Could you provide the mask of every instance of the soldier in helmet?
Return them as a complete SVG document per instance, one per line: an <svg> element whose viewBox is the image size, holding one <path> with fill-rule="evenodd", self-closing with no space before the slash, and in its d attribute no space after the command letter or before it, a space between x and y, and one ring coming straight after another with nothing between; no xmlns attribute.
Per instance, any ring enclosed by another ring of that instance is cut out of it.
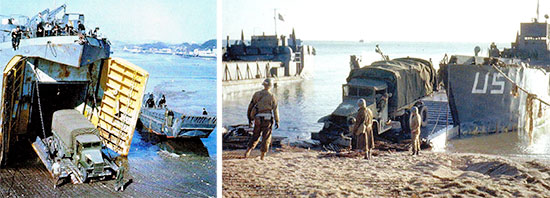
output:
<svg viewBox="0 0 550 198"><path fill-rule="evenodd" d="M165 107L166 99L164 93L163 95L162 93L161 98L158 102L158 108L163 108Z"/></svg>
<svg viewBox="0 0 550 198"><path fill-rule="evenodd" d="M411 131L412 147L412 155L417 155L419 154L420 146L420 129L422 120L417 107L416 106L412 108L411 113L411 118L409 121Z"/></svg>
<svg viewBox="0 0 550 198"><path fill-rule="evenodd" d="M58 187L60 185L59 182L60 181L62 181L61 174L61 162L60 158L56 158L55 161L52 166L52 170L55 181L54 185L54 189Z"/></svg>
<svg viewBox="0 0 550 198"><path fill-rule="evenodd" d="M119 170L116 176L116 185L115 190L120 191L124 191L124 185L125 187L124 179L125 169L121 161L118 166L119 166Z"/></svg>
<svg viewBox="0 0 550 198"><path fill-rule="evenodd" d="M371 150L374 148L374 141L372 125L373 121L373 114L370 109L366 107L366 101L363 99L359 99L357 103L359 109L356 116L356 120L355 124L353 128L353 133L357 138L357 149L364 150L365 152L365 159L370 159L372 156Z"/></svg>
<svg viewBox="0 0 550 198"><path fill-rule="evenodd" d="M146 107L150 108L154 108L155 106L154 98L153 94L150 94L149 97L146 102Z"/></svg>
<svg viewBox="0 0 550 198"><path fill-rule="evenodd" d="M279 118L276 98L270 90L273 85L272 79L268 78L262 84L264 87L264 89L255 93L253 96L248 108L247 115L249 120L249 124L251 127L253 122L254 125L253 135L249 142L247 152L244 154L245 158L249 156L250 152L256 147L259 142L260 135L262 137L261 154L261 159L263 160L265 155L269 149L271 143L272 127L275 123L275 129L279 128Z"/></svg>

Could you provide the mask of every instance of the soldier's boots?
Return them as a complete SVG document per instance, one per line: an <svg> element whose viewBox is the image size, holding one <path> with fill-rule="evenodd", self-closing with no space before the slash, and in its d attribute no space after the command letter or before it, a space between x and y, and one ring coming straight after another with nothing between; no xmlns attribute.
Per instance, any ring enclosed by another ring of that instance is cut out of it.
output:
<svg viewBox="0 0 550 198"><path fill-rule="evenodd" d="M364 159L370 160L372 158L371 151L367 151L366 150Z"/></svg>
<svg viewBox="0 0 550 198"><path fill-rule="evenodd" d="M263 152L261 154L261 160L264 160L264 158L266 154L267 153Z"/></svg>
<svg viewBox="0 0 550 198"><path fill-rule="evenodd" d="M250 154L252 149L249 148L249 150L248 148L244 155L244 158L248 158L248 157Z"/></svg>

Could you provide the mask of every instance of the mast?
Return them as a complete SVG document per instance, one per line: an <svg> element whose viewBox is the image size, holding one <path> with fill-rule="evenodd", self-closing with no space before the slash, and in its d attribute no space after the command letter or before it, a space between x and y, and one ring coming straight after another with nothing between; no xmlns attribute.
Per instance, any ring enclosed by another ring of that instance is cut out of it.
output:
<svg viewBox="0 0 550 198"><path fill-rule="evenodd" d="M275 31L275 36L277 36L277 13L275 8L274 11L274 15L273 19L274 17Z"/></svg>
<svg viewBox="0 0 550 198"><path fill-rule="evenodd" d="M244 34L243 30L241 30L241 44L244 45L245 45Z"/></svg>
<svg viewBox="0 0 550 198"><path fill-rule="evenodd" d="M538 22L539 16L539 0L537 0L537 5L536 16L536 20L534 20Z"/></svg>

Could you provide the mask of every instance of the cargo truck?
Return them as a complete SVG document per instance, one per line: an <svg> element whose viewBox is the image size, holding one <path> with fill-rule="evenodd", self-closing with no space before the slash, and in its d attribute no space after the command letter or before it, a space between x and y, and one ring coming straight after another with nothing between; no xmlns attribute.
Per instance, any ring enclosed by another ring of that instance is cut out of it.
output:
<svg viewBox="0 0 550 198"><path fill-rule="evenodd" d="M362 98L367 101L367 106L373 113L373 131L375 135L384 133L392 128L391 121L397 121L401 123L402 132L409 132L410 109L415 106L417 106L422 117L422 126L427 125L427 108L420 99L433 93L434 87L436 84L436 74L431 62L426 60L415 58L399 58L390 60L387 56L383 56L385 60L373 62L371 65L360 67L356 58L352 55L351 70L346 80L348 82L342 85L342 103L329 115L323 117L317 122L324 123L322 130L317 133L312 133L312 139L320 141L322 145L333 144L344 146L349 146L351 142L351 135L350 128L358 110L357 101Z"/></svg>
<svg viewBox="0 0 550 198"><path fill-rule="evenodd" d="M73 183L79 183L87 181L91 179L99 179L114 178L118 172L119 168L113 161L113 157L102 149L106 149L99 136L99 132L97 128L78 111L73 109L66 109L54 112L52 122L52 135L44 139L37 138L33 145L35 151L48 170L52 172L51 167L56 160L60 159L63 173L61 177L68 177L72 175Z"/></svg>

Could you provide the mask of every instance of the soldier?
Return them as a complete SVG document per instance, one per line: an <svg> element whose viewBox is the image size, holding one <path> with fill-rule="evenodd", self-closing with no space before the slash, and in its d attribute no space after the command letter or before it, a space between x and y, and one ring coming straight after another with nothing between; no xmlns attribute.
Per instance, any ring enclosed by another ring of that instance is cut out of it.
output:
<svg viewBox="0 0 550 198"><path fill-rule="evenodd" d="M356 121L353 130L355 135L357 135L357 149L365 150L365 159L370 159L372 156L371 150L374 148L374 140L372 127L373 119L373 115L370 109L366 107L366 101L363 99L359 99L357 105L360 107L356 116Z"/></svg>
<svg viewBox="0 0 550 198"><path fill-rule="evenodd" d="M411 131L412 147L412 155L417 155L419 154L420 146L420 137L421 117L418 111L418 109L416 106L412 108L411 117L410 121L409 122Z"/></svg>
<svg viewBox="0 0 550 198"><path fill-rule="evenodd" d="M158 108L164 108L166 101L164 93L161 97L161 98L158 102Z"/></svg>
<svg viewBox="0 0 550 198"><path fill-rule="evenodd" d="M272 80L268 78L262 84L264 87L264 89L255 93L253 96L248 108L247 114L249 121L249 125L252 126L252 121L254 121L254 128L253 135L249 141L248 148L244 155L245 158L249 156L250 152L255 148L259 141L260 136L262 136L261 155L261 159L263 160L266 153L269 149L271 142L272 125L275 124L275 128L278 129L279 127L279 118L277 105L277 101L270 89L272 86Z"/></svg>
<svg viewBox="0 0 550 198"><path fill-rule="evenodd" d="M12 30L11 34L12 40L12 46L15 52L19 47L20 39L21 41L22 32L19 26L16 27L16 28Z"/></svg>
<svg viewBox="0 0 550 198"><path fill-rule="evenodd" d="M116 191L124 191L124 185L125 187L124 178L125 169L121 161L119 164L119 170L116 176Z"/></svg>
<svg viewBox="0 0 550 198"><path fill-rule="evenodd" d="M84 35L86 34L85 29L84 23L83 25L80 20L79 22L78 20L77 25L78 23L77 29L78 27L78 32Z"/></svg>
<svg viewBox="0 0 550 198"><path fill-rule="evenodd" d="M149 97L146 102L146 107L150 108L154 108L155 106L154 98L153 94L150 94Z"/></svg>
<svg viewBox="0 0 550 198"><path fill-rule="evenodd" d="M54 185L54 189L57 188L58 184L61 179L60 177L61 173L61 166L60 164L61 162L59 158L58 157L52 166L52 170L55 181Z"/></svg>
<svg viewBox="0 0 550 198"><path fill-rule="evenodd" d="M166 110L165 115L166 119L166 123L168 127L172 127L174 122L173 119L174 121L174 112L171 110Z"/></svg>

